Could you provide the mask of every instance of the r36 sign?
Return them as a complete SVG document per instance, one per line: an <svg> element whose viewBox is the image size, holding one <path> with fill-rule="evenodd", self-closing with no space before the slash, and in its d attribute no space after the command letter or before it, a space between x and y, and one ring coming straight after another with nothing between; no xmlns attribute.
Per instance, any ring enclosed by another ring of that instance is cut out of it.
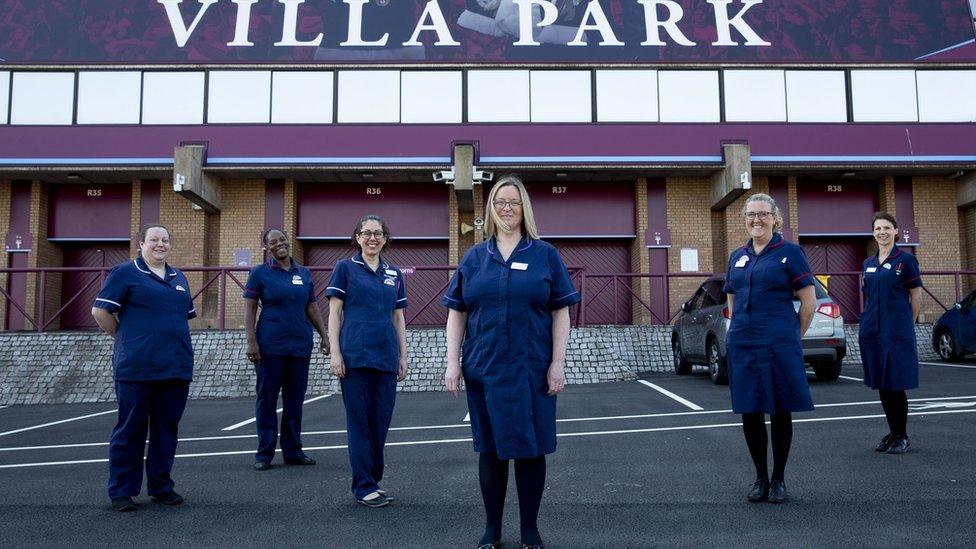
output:
<svg viewBox="0 0 976 549"><path fill-rule="evenodd" d="M827 192L834 193L844 192L843 191L842 185L827 185Z"/></svg>

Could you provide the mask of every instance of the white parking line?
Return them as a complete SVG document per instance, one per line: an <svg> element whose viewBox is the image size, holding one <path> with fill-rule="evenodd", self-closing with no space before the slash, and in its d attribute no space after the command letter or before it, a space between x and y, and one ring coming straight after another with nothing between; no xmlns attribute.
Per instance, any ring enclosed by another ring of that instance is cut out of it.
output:
<svg viewBox="0 0 976 549"><path fill-rule="evenodd" d="M463 419L462 421L468 423L466 422L470 422L470 413L467 413Z"/></svg>
<svg viewBox="0 0 976 549"><path fill-rule="evenodd" d="M43 424L0 433L0 436L4 436L42 428L80 420L87 419L93 417L109 414L118 412L114 409L101 412L62 420Z"/></svg>
<svg viewBox="0 0 976 549"><path fill-rule="evenodd" d="M693 410L700 411L705 409L659 386L644 380L638 380L638 382L653 389L666 396L684 405Z"/></svg>
<svg viewBox="0 0 976 549"><path fill-rule="evenodd" d="M854 381L861 382L865 381L861 378L858 378L849 376L839 375L838 378Z"/></svg>
<svg viewBox="0 0 976 549"><path fill-rule="evenodd" d="M619 430L566 433L557 434L557 437L576 437L623 434L636 434L660 432L684 431L733 427L737 428L741 427L741 422L728 423ZM0 465L0 469L7 469L80 464L107 463L107 459L59 461ZM870 414L866 415L819 418L794 419L794 423L811 423L883 418L885 414ZM417 446L464 442L471 442L470 436L463 438L394 442L386 443L386 446ZM239 451L211 452L175 455L178 458L212 457L253 454L253 450L242 450ZM969 410L950 410L909 412L908 416L918 416L969 413L975 413L976 409ZM331 446L305 447L304 451L333 450L346 449L347 445L329 445Z"/></svg>
<svg viewBox="0 0 976 549"><path fill-rule="evenodd" d="M248 419L221 429L223 431L231 431L241 427L255 422L257 419L252 417ZM303 405L322 399L329 397L332 394L325 394L304 401ZM276 413L280 413L283 411L283 407L276 410Z"/></svg>
<svg viewBox="0 0 976 549"><path fill-rule="evenodd" d="M943 363L937 362L924 362L920 361L919 364L926 365L935 366L939 366L955 368L968 369L976 369L976 366L972 365L952 364Z"/></svg>

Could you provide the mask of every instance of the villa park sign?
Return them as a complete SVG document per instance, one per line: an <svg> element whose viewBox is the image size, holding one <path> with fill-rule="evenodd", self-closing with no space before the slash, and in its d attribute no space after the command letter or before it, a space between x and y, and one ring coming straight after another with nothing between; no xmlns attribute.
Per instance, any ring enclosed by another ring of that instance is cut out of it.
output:
<svg viewBox="0 0 976 549"><path fill-rule="evenodd" d="M72 0L0 0L0 64L107 63L395 63L399 62L456 63L556 62L561 63L831 63L943 61L975 61L973 22L967 0L918 1L900 0Z"/></svg>

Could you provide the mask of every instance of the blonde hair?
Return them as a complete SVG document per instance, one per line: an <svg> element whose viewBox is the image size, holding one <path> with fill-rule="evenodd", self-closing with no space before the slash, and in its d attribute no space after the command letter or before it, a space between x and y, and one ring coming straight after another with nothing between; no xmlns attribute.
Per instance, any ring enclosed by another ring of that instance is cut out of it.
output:
<svg viewBox="0 0 976 549"><path fill-rule="evenodd" d="M748 204L755 202L763 202L768 204L772 211L774 218L773 232L781 232L783 221L780 210L772 197L767 194L762 193L758 193L750 196L743 205L742 210L743 217L745 215Z"/></svg>
<svg viewBox="0 0 976 549"><path fill-rule="evenodd" d="M530 199L522 180L514 174L507 174L500 177L489 193L485 206L485 236L490 238L496 235L498 226L506 226L500 218L493 205L497 194L503 187L512 186L518 190L522 204L522 220L521 227L523 234L529 238L538 240L539 236Z"/></svg>

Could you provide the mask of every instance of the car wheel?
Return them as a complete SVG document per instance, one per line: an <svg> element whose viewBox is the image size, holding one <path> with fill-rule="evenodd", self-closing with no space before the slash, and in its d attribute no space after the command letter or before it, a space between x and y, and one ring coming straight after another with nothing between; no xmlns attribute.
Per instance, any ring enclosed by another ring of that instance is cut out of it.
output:
<svg viewBox="0 0 976 549"><path fill-rule="evenodd" d="M723 385L728 384L728 369L726 358L721 355L719 346L715 338L710 338L707 344L707 361L710 377L714 384Z"/></svg>
<svg viewBox="0 0 976 549"><path fill-rule="evenodd" d="M674 367L676 375L686 375L692 372L692 363L686 359L683 354L680 343L679 338L675 337L672 342L673 360Z"/></svg>
<svg viewBox="0 0 976 549"><path fill-rule="evenodd" d="M842 360L820 362L814 363L813 368L818 381L823 382L829 382L836 381L842 372L843 360Z"/></svg>
<svg viewBox="0 0 976 549"><path fill-rule="evenodd" d="M958 347L950 331L944 330L939 333L936 342L936 351L941 360L952 361L959 359Z"/></svg>

